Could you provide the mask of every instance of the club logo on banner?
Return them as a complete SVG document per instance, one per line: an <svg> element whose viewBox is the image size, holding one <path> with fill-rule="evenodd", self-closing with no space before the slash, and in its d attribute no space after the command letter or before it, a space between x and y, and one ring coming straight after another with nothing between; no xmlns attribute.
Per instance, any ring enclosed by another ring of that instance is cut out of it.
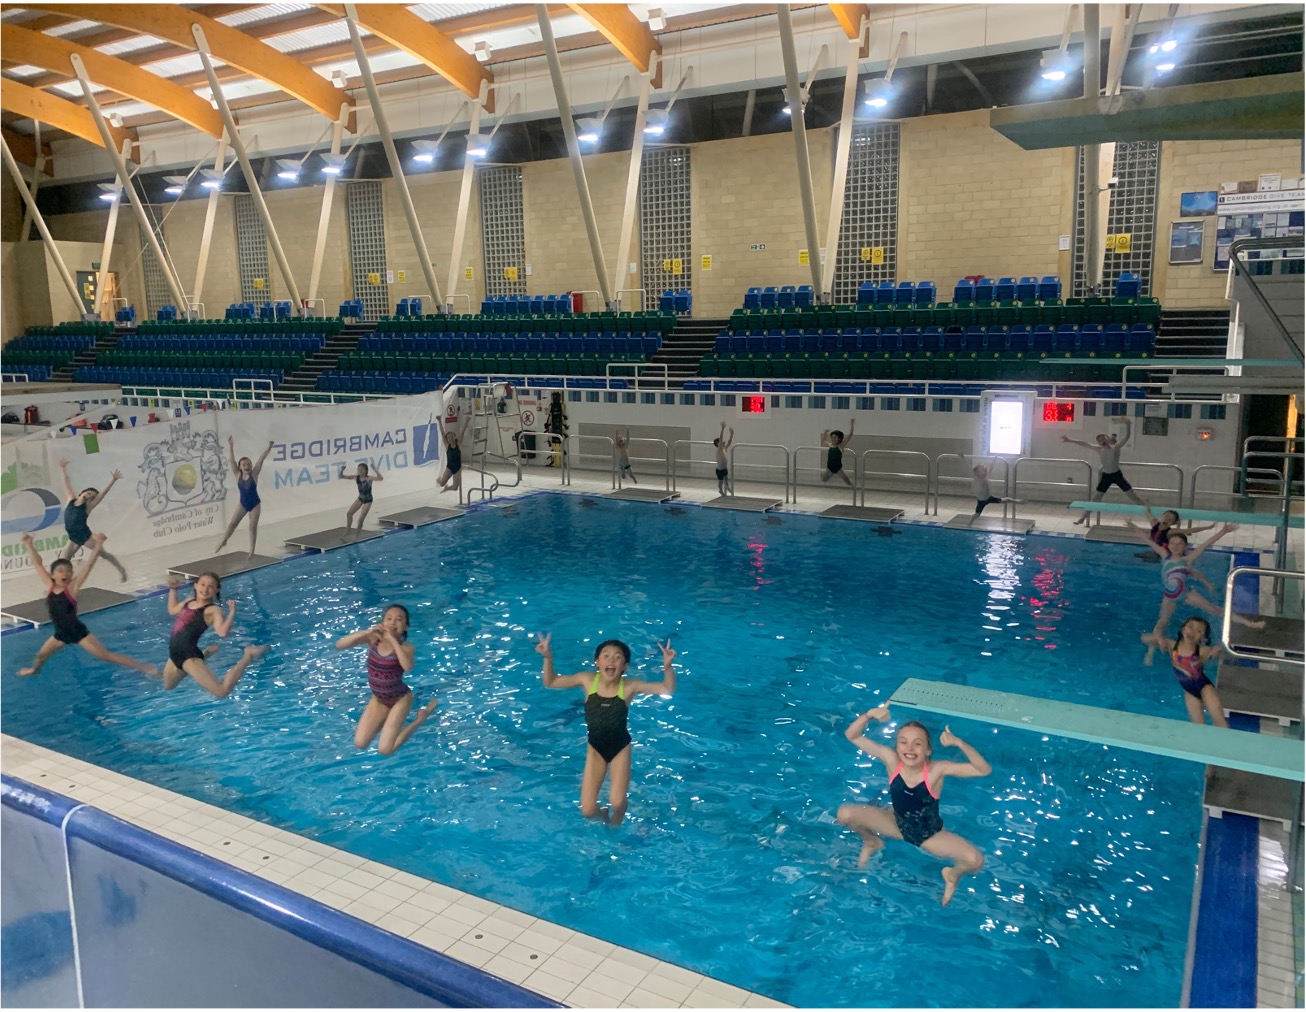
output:
<svg viewBox="0 0 1306 1012"><path fill-rule="evenodd" d="M169 424L169 438L164 442L149 443L144 449L140 469L146 476L137 485L138 496L147 512L152 517L201 504L222 501L226 494L225 481L227 472L222 459L216 431L192 432L189 421Z"/></svg>
<svg viewBox="0 0 1306 1012"><path fill-rule="evenodd" d="M440 458L440 447L441 441L439 427L432 416L431 420L425 424L420 424L412 427L412 437L411 441L414 466L421 467L437 463Z"/></svg>

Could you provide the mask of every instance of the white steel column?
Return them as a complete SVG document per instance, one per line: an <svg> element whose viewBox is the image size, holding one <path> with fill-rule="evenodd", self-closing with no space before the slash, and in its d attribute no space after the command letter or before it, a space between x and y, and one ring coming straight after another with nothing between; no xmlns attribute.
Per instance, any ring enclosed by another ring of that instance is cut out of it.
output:
<svg viewBox="0 0 1306 1012"><path fill-rule="evenodd" d="M353 4L346 4L344 9L357 63L373 109L375 125L381 138L406 217L410 233L426 282L438 306L442 307L444 301L405 176L384 111L383 106L357 24L357 7Z"/></svg>
<svg viewBox="0 0 1306 1012"><path fill-rule="evenodd" d="M315 244L308 294L310 306L316 300L323 262L329 223L338 176L330 173L326 180ZM330 154L339 154L342 142L343 120L337 120L332 127Z"/></svg>
<svg viewBox="0 0 1306 1012"><path fill-rule="evenodd" d="M192 24L191 28L210 88L213 99L224 122L229 141L240 162L250 194L261 217L280 272L297 314L304 315L304 310L300 295L283 248L280 242L255 173L212 64L211 53L204 31L200 25Z"/></svg>
<svg viewBox="0 0 1306 1012"><path fill-rule="evenodd" d="M201 302L217 208L220 197L220 190L212 189L207 197L206 214L202 232L192 299L196 303ZM225 160L226 146L224 137L218 139L214 168L221 173ZM189 319L189 306L187 306L187 316Z"/></svg>
<svg viewBox="0 0 1306 1012"><path fill-rule="evenodd" d="M450 260L450 269L446 288L447 296L450 301L457 289L458 277L462 269L461 262L466 225L470 202L471 186L475 172L475 158L468 152L465 157ZM469 138L479 132L482 108L481 101L474 101L472 105L471 119L469 125Z"/></svg>
<svg viewBox="0 0 1306 1012"><path fill-rule="evenodd" d="M838 252L842 214L845 202L847 173L854 123L861 39L860 34L858 39L848 42L849 52L837 146L826 239L827 258L821 269L822 278L819 293L822 301L833 301L832 290Z"/></svg>
<svg viewBox="0 0 1306 1012"><path fill-rule="evenodd" d="M547 5L535 4L535 10L547 59L560 118L596 273L598 287L606 308L614 309L612 290L608 283L605 258L603 253L596 217L591 199L562 72Z"/></svg>
<svg viewBox="0 0 1306 1012"><path fill-rule="evenodd" d="M31 190L34 199L39 191L41 177L45 170L46 162L41 136L41 122L37 119L34 123L34 137L36 154ZM21 232L19 234L19 241L27 241L29 236L33 217L30 209L26 209L24 215Z"/></svg>
<svg viewBox="0 0 1306 1012"><path fill-rule="evenodd" d="M47 251L53 261L68 292L74 303L79 320L85 315L85 308L75 282L66 265L37 207L33 196L6 141L0 136L0 149L4 162L29 210L43 240Z"/></svg>
<svg viewBox="0 0 1306 1012"><path fill-rule="evenodd" d="M1083 147L1085 210L1085 229L1086 279L1090 292L1096 296L1101 284L1105 252L1103 226L1106 219L1101 199L1104 189L1101 184L1102 144L1090 144ZM1097 3L1085 3L1083 7L1084 31L1084 97L1097 101L1101 92L1100 45L1100 13ZM1107 178L1111 172L1108 165Z"/></svg>
<svg viewBox="0 0 1306 1012"><path fill-rule="evenodd" d="M630 162L623 208L622 227L614 272L613 294L623 288L623 279L626 275L627 266L637 210L638 187L642 169L643 137L652 79L656 64L652 64L648 74L643 75L637 105ZM651 60L659 60L659 56L655 53ZM646 308L641 301L640 312Z"/></svg>
<svg viewBox="0 0 1306 1012"><path fill-rule="evenodd" d="M819 297L822 290L821 269L811 170L795 51L792 24L788 4L778 4L777 14L783 61L791 109L791 122L794 138L800 191L812 284Z"/></svg>
<svg viewBox="0 0 1306 1012"><path fill-rule="evenodd" d="M84 63L80 55L72 54L69 58L81 86L87 107L101 135L105 149L110 153L121 185L125 188L139 223L156 258L178 309L183 309L187 303L178 278L174 273L136 191L124 159L118 150L98 102L95 98Z"/></svg>
<svg viewBox="0 0 1306 1012"><path fill-rule="evenodd" d="M103 302L105 297L118 216L121 205L122 193L120 187L115 193L109 209L108 219L103 243L99 270L97 271L95 293L92 303L92 312L98 316L103 312ZM124 141L124 149L130 149L130 141ZM126 156L127 150L122 153Z"/></svg>

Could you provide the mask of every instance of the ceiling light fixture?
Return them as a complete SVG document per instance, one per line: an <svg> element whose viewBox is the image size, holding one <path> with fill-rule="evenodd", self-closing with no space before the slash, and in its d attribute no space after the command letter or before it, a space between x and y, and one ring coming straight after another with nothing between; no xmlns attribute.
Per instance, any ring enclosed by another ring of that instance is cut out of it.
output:
<svg viewBox="0 0 1306 1012"><path fill-rule="evenodd" d="M474 55L478 62L487 63L491 60L493 54L493 50L489 43L485 41L477 41L474 46Z"/></svg>
<svg viewBox="0 0 1306 1012"><path fill-rule="evenodd" d="M661 8L651 8L648 13L648 26L653 31L660 31L665 29L667 25L667 20Z"/></svg>
<svg viewBox="0 0 1306 1012"><path fill-rule="evenodd" d="M278 168L277 177L286 181L297 181L299 177L302 164L302 160L283 158L279 158L275 160Z"/></svg>
<svg viewBox="0 0 1306 1012"><path fill-rule="evenodd" d="M467 140L467 154L474 158L484 157L488 153L489 145L489 138L478 132L476 133L469 133Z"/></svg>
<svg viewBox="0 0 1306 1012"><path fill-rule="evenodd" d="M99 183L98 186L101 191L100 195L100 199L110 203L117 197L120 190L119 184L115 183Z"/></svg>
<svg viewBox="0 0 1306 1012"><path fill-rule="evenodd" d="M892 79L899 60L905 50L909 33L905 31L900 33L889 61L884 77L867 81L864 86L866 95L865 104L875 110L881 110L887 107L894 94Z"/></svg>
<svg viewBox="0 0 1306 1012"><path fill-rule="evenodd" d="M649 109L646 114L645 123L643 130L645 135L659 137L665 133L668 123L668 113L666 109Z"/></svg>
<svg viewBox="0 0 1306 1012"><path fill-rule="evenodd" d="M413 159L416 162L429 165L434 163L440 142L427 139L413 140L413 148L414 152Z"/></svg>
<svg viewBox="0 0 1306 1012"><path fill-rule="evenodd" d="M604 119L597 117L578 118L576 122L577 134L577 139L580 143L595 144L599 141Z"/></svg>
<svg viewBox="0 0 1306 1012"><path fill-rule="evenodd" d="M172 175L165 175L163 178L168 185L165 189L165 193L176 196L183 193L188 181L188 176Z"/></svg>
<svg viewBox="0 0 1306 1012"><path fill-rule="evenodd" d="M201 182L201 187L211 190L220 190L222 187L222 182L224 173L215 169L203 169L200 174L204 177Z"/></svg>
<svg viewBox="0 0 1306 1012"><path fill-rule="evenodd" d="M1061 38L1057 49L1045 51L1042 56L1040 76L1043 80L1054 83L1064 81L1075 69L1076 63L1068 52L1068 48L1079 4L1072 4L1068 7Z"/></svg>
<svg viewBox="0 0 1306 1012"><path fill-rule="evenodd" d="M321 172L327 175L336 176L340 175L343 171L346 159L346 155L327 152L322 154L322 158L324 163Z"/></svg>

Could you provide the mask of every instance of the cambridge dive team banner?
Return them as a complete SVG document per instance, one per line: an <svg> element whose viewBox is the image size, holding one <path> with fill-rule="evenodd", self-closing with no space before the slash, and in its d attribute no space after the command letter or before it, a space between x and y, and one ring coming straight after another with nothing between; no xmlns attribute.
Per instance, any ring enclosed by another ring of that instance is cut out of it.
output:
<svg viewBox="0 0 1306 1012"><path fill-rule="evenodd" d="M3 570L6 576L30 568L20 538L30 531L45 558L67 545L62 518L67 496L58 462L65 458L74 492L90 487L106 491L116 470L122 475L89 519L92 530L108 535L107 549L119 554L198 541L185 554L199 557L215 548L239 501L228 455L227 437L234 437L236 456L256 460L272 443L258 481L263 524L339 508L341 516L356 496L354 483L338 479L342 465L351 473L363 462L385 478L375 486L372 519L384 511L387 497L436 488L435 479L443 465L438 425L444 394L438 393L332 406L196 413L130 429L15 441L5 446L0 502L3 508ZM249 542L242 528L229 547L244 551Z"/></svg>

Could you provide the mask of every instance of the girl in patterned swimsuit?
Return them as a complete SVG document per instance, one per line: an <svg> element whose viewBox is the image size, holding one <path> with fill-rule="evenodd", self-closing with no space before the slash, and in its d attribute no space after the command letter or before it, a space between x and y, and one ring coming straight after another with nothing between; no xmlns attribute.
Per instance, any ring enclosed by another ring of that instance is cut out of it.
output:
<svg viewBox="0 0 1306 1012"><path fill-rule="evenodd" d="M355 747L360 750L367 748L380 732L378 751L385 756L393 755L430 716L437 704L436 698L419 710L412 722L404 726L413 702L413 693L403 678L414 666L415 648L408 640L409 614L405 606L394 604L386 609L380 624L343 637L336 644L337 649L349 649L366 644L368 684L372 694L359 721L354 738Z"/></svg>
<svg viewBox="0 0 1306 1012"><path fill-rule="evenodd" d="M671 696L676 691L677 679L672 662L676 654L669 641L657 644L662 651L663 681L657 682L623 678L631 657L630 647L620 640L609 640L600 644L595 653L597 674L585 672L564 676L556 675L550 643L551 634L540 634L535 648L543 657L542 679L545 688L581 688L585 694L585 709L588 732L587 756L581 786L581 810L583 815L615 826L622 822L628 806L627 797L631 771L632 744L627 725L628 701L638 694ZM599 808L597 799L605 777L609 780L609 809Z"/></svg>
<svg viewBox="0 0 1306 1012"><path fill-rule="evenodd" d="M1221 646L1210 646L1210 626L1206 619L1194 615L1183 622L1178 641L1151 633L1145 634L1140 639L1153 647L1159 647L1169 653L1174 674L1184 692L1184 700L1191 722L1205 724L1205 712L1210 714L1212 722L1215 726L1228 728L1222 703L1214 685L1205 674L1205 664L1220 654Z"/></svg>
<svg viewBox="0 0 1306 1012"><path fill-rule="evenodd" d="M864 752L881 760L889 772L892 809L877 805L844 804L838 809L838 822L853 829L864 841L858 864L864 867L872 855L883 847L883 836L903 840L935 856L954 862L942 870L945 887L941 904L948 905L962 876L980 871L984 863L983 853L963 837L945 830L937 807L944 780L948 777L969 778L987 776L992 766L972 747L951 733L947 726L939 741L942 746L960 748L967 762L930 762L932 751L928 729L915 721L905 723L899 729L894 750L865 738L864 731L872 718L884 723L890 719L888 705L873 708L855 719L844 735Z"/></svg>

